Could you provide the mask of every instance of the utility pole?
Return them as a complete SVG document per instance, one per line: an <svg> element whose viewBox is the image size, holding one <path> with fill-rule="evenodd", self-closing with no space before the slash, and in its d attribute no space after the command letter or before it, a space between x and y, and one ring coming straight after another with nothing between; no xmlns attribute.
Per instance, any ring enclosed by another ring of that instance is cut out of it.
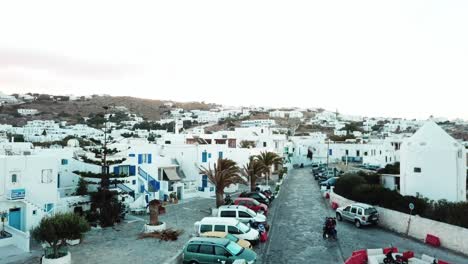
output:
<svg viewBox="0 0 468 264"><path fill-rule="evenodd" d="M330 143L330 139L328 139L327 144L327 169L329 165L329 158L330 148L329 147Z"/></svg>

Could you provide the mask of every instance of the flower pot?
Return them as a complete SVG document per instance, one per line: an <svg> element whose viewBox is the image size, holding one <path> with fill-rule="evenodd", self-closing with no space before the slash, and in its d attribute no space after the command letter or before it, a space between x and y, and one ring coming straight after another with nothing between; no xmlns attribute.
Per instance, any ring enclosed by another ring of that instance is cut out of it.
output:
<svg viewBox="0 0 468 264"><path fill-rule="evenodd" d="M44 264L71 264L71 253L69 252L64 256L59 258L53 259L46 258L44 255L42 258L41 263Z"/></svg>
<svg viewBox="0 0 468 264"><path fill-rule="evenodd" d="M161 231L166 229L166 223L164 222L160 222L163 224L157 225L153 225L145 224L144 229L144 233L150 233L158 231Z"/></svg>
<svg viewBox="0 0 468 264"><path fill-rule="evenodd" d="M76 239L74 240L66 240L66 243L71 246L78 245L81 241L80 239Z"/></svg>

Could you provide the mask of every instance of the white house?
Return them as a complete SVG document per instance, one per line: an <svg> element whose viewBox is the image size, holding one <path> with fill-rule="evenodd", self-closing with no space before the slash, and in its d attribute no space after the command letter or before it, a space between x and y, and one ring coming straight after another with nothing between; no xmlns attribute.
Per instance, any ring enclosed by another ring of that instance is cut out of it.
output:
<svg viewBox="0 0 468 264"><path fill-rule="evenodd" d="M274 110L276 111L269 112L269 116L272 118L284 118L286 113L284 112L286 111Z"/></svg>
<svg viewBox="0 0 468 264"><path fill-rule="evenodd" d="M289 118L303 118L304 115L303 114L301 111L290 111L288 114Z"/></svg>
<svg viewBox="0 0 468 264"><path fill-rule="evenodd" d="M420 195L434 200L445 199L449 201L466 201L466 153L463 145L458 142L449 135L440 127L432 121L428 121L411 137L402 143L400 157L401 161L400 174L401 193L404 195Z"/></svg>
<svg viewBox="0 0 468 264"><path fill-rule="evenodd" d="M30 116L35 115L39 112L38 111L37 109L17 109L17 111L20 115L25 116Z"/></svg>
<svg viewBox="0 0 468 264"><path fill-rule="evenodd" d="M241 127L254 127L265 126L269 127L277 125L276 124L275 120L269 119L259 119L257 120L246 120L241 122Z"/></svg>
<svg viewBox="0 0 468 264"><path fill-rule="evenodd" d="M20 148L13 148L17 151L11 151L4 155L0 155L0 211L4 211L8 213L8 219L6 223L6 231L12 235L11 239L0 241L0 246L12 245L29 252L29 230L38 224L41 219L45 216L53 213L57 204L59 197L57 187L57 179L59 162L56 156L42 155L38 155L32 151L20 151Z"/></svg>

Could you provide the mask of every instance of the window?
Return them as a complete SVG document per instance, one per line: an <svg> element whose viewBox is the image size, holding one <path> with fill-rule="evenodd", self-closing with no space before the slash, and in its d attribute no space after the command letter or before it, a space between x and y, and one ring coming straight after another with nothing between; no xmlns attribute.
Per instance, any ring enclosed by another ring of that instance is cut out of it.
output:
<svg viewBox="0 0 468 264"><path fill-rule="evenodd" d="M38 210L33 210L32 213L34 215L36 215L37 211Z"/></svg>
<svg viewBox="0 0 468 264"><path fill-rule="evenodd" d="M198 253L203 254L212 255L214 254L214 250L213 246L209 245L200 245L198 252Z"/></svg>
<svg viewBox="0 0 468 264"><path fill-rule="evenodd" d="M189 246L188 244L187 250L188 252L192 252L194 253L198 252L199 245L197 244L190 244Z"/></svg>
<svg viewBox="0 0 468 264"><path fill-rule="evenodd" d="M222 211L220 215L222 216L220 217L234 217L235 219L236 215L236 212L234 211Z"/></svg>
<svg viewBox="0 0 468 264"><path fill-rule="evenodd" d="M358 210L358 215L363 215L363 210L364 209L360 208Z"/></svg>
<svg viewBox="0 0 468 264"><path fill-rule="evenodd" d="M12 174L11 177L11 182L13 183L17 183L18 182L18 178L17 174Z"/></svg>
<svg viewBox="0 0 468 264"><path fill-rule="evenodd" d="M366 152L368 151L364 152L364 156L368 156L368 152Z"/></svg>
<svg viewBox="0 0 468 264"><path fill-rule="evenodd" d="M233 234L241 234L241 233L237 227L232 226L228 226L228 233Z"/></svg>
<svg viewBox="0 0 468 264"><path fill-rule="evenodd" d="M219 159L222 159L223 157L223 153L224 152L220 151L218 157L219 155Z"/></svg>
<svg viewBox="0 0 468 264"><path fill-rule="evenodd" d="M212 225L201 225L200 228L200 233L209 232L213 231L212 230Z"/></svg>
<svg viewBox="0 0 468 264"><path fill-rule="evenodd" d="M165 144L171 144L171 141L165 141Z"/></svg>
<svg viewBox="0 0 468 264"><path fill-rule="evenodd" d="M225 232L226 230L224 225L215 225L214 230L214 231Z"/></svg>
<svg viewBox="0 0 468 264"><path fill-rule="evenodd" d="M41 182L44 183L51 183L53 181L52 176L52 169L46 169L42 170Z"/></svg>
<svg viewBox="0 0 468 264"><path fill-rule="evenodd" d="M414 167L414 172L417 173L421 173L421 168L419 167Z"/></svg>
<svg viewBox="0 0 468 264"><path fill-rule="evenodd" d="M130 171L129 166L119 166L119 175L129 175L130 173Z"/></svg>
<svg viewBox="0 0 468 264"><path fill-rule="evenodd" d="M345 150L345 155L349 155L349 150Z"/></svg>
<svg viewBox="0 0 468 264"><path fill-rule="evenodd" d="M68 160L66 159L62 159L61 162L62 165L67 165L68 164Z"/></svg>
<svg viewBox="0 0 468 264"><path fill-rule="evenodd" d="M132 180L132 185L135 185L136 184L136 180Z"/></svg>
<svg viewBox="0 0 468 264"><path fill-rule="evenodd" d="M263 147L267 147L267 142L263 142Z"/></svg>
<svg viewBox="0 0 468 264"><path fill-rule="evenodd" d="M253 217L248 214L248 213L241 211L239 211L239 217L242 218L251 218Z"/></svg>
<svg viewBox="0 0 468 264"><path fill-rule="evenodd" d="M355 214L357 210L357 208L353 207L351 209L351 213Z"/></svg>
<svg viewBox="0 0 468 264"><path fill-rule="evenodd" d="M246 205L246 201L240 201L239 200L238 205L242 205L245 206Z"/></svg>
<svg viewBox="0 0 468 264"><path fill-rule="evenodd" d="M203 153L202 151L202 162L207 162L207 158L208 154L205 150Z"/></svg>
<svg viewBox="0 0 468 264"><path fill-rule="evenodd" d="M228 253L230 257L230 255L224 248L217 246L215 246L215 255L220 256L227 256Z"/></svg>
<svg viewBox="0 0 468 264"><path fill-rule="evenodd" d="M359 157L360 155L360 150L357 150L356 152L356 156Z"/></svg>

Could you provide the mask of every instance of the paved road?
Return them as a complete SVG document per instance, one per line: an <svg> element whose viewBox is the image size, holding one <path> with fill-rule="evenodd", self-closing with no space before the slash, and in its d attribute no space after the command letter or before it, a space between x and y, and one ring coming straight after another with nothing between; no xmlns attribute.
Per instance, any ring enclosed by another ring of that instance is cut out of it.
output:
<svg viewBox="0 0 468 264"><path fill-rule="evenodd" d="M348 222L339 222L337 226L339 241L322 240L322 225L325 215L333 216L334 212L328 207L320 194L319 187L311 175L309 168L292 170L283 185L279 196L272 206L269 220L272 225L269 242L261 246L259 250L261 263L275 264L280 263L343 263L344 259L351 255L352 251L364 248L378 248L387 247L391 244L402 250L413 250L417 256L423 253L437 257L453 263L463 264L468 263L468 257L459 255L449 251L430 247L420 242L402 237L397 234L375 227L369 227L358 229Z"/></svg>

